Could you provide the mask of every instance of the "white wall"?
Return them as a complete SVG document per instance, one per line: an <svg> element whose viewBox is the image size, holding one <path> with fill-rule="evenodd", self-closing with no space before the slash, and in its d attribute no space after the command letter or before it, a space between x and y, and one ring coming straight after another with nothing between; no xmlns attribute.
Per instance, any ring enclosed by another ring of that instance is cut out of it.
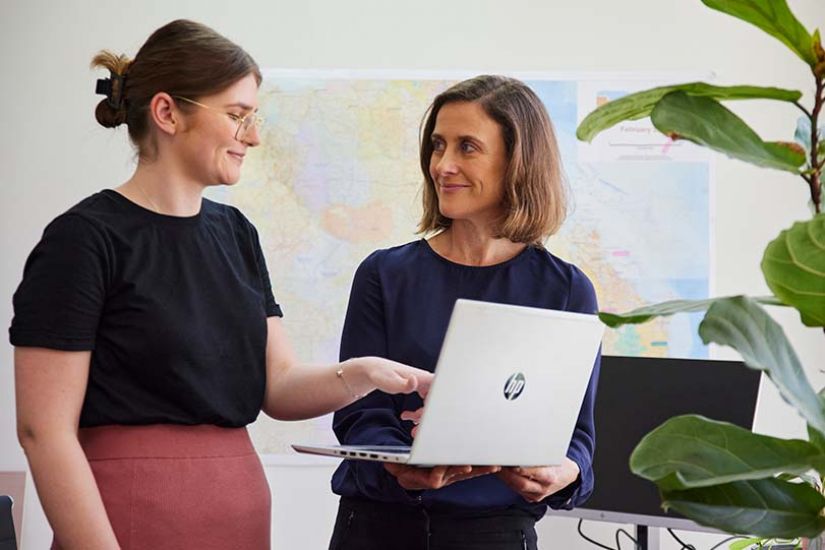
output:
<svg viewBox="0 0 825 550"><path fill-rule="evenodd" d="M273 0L254 2L148 0L143 2L66 0L0 0L0 103L4 112L0 143L0 238L3 261L0 265L0 319L11 319L11 296L20 278L24 260L48 221L87 194L125 181L132 169L132 154L123 131L109 132L95 125L92 113L98 98L93 93L95 75L86 68L95 51L105 47L133 55L151 31L173 18L186 17L205 22L244 46L263 67L387 69L474 69L480 71L716 71L718 83L748 83L799 88L810 98L811 89L805 68L782 45L754 29L703 7L698 0L623 0L619 3L594 0L527 0L455 2L444 0L391 1ZM766 292L758 266L765 243L794 220L808 216L804 185L791 177L720 158L717 166L715 284L718 294ZM274 544L282 549L323 547L330 531L335 500L328 493L330 466L268 466L275 501ZM14 437L12 347L0 344L0 470L23 469L25 462ZM735 106L765 138L790 139L797 114L793 107L754 103ZM801 329L790 311L778 314L818 388L825 382L819 371L825 352L821 331ZM765 393L757 420L762 431L781 435L798 433L800 423L772 392ZM541 522L542 548L590 548L576 536L571 520L552 518ZM29 484L23 538L25 548L44 548L50 539L48 527ZM810 28L825 24L825 7L821 0L790 0L791 7ZM587 530L609 543L613 526L589 524ZM694 543L709 546L701 536L693 536ZM315 539L296 538L304 531ZM662 548L678 548L667 541Z"/></svg>

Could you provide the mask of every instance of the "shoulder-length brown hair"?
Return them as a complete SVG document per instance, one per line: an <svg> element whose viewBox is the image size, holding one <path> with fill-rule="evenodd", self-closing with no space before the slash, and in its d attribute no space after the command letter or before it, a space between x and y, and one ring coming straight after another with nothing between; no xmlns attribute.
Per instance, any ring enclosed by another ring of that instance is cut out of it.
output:
<svg viewBox="0 0 825 550"><path fill-rule="evenodd" d="M440 213L434 182L430 175L430 163L433 152L432 136L439 111L445 104L465 101L478 103L492 119L500 125L506 148L507 166L504 178L504 215L497 225L496 235L517 242L540 246L543 240L556 232L566 217L567 207L567 191L554 129L543 103L531 89L519 80L502 76L482 75L456 84L437 96L425 114L420 137L420 165L425 179L423 187L423 213L418 228L418 233L427 233L448 228L453 221Z"/></svg>

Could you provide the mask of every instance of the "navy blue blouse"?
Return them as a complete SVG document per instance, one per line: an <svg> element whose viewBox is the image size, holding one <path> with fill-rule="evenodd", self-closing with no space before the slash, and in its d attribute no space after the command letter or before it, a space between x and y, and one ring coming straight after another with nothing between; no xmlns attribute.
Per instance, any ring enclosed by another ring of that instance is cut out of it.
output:
<svg viewBox="0 0 825 550"><path fill-rule="evenodd" d="M456 264L440 256L423 239L405 245L375 252L362 262L355 275L343 332L340 353L341 360L361 356L380 356L428 370L434 371L455 301L460 298L569 311L592 313L598 311L593 285L579 269L540 248L528 247L512 259L496 265L479 267ZM486 510L515 507L528 511L538 518L545 514L546 506L569 509L585 501L593 489L592 459L595 443L593 412L600 360L598 355L567 454L581 469L580 477L574 483L538 504L529 503L496 476L490 475L458 482L438 490L405 491L379 462L344 461L332 478L332 489L339 495L421 505L431 509L473 508ZM390 395L376 391L334 414L334 430L341 444L410 445L412 423L400 420L401 411L418 409L423 403L418 395Z"/></svg>

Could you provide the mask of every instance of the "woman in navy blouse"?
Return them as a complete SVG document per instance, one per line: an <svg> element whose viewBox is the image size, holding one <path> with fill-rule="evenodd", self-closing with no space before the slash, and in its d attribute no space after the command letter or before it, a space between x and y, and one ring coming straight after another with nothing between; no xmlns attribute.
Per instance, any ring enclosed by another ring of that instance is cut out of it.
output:
<svg viewBox="0 0 825 550"><path fill-rule="evenodd" d="M559 228L566 213L566 195L560 157L551 121L540 99L523 82L499 76L480 76L457 84L436 97L427 114L421 139L420 160L424 176L422 217L418 231L434 236L371 254L356 271L342 338L340 359L368 355L380 356L433 371L455 301L460 298L589 313L598 310L592 283L577 267L558 258L544 248L542 242ZM535 523L548 508L571 508L583 502L593 490L592 458L595 444L593 409L599 365L598 356L565 461L555 466L520 468L438 466L430 469L361 461L345 461L333 475L333 491L342 496L330 549L536 549ZM422 402L417 395L390 395L376 391L334 414L334 431L342 444L411 445ZM494 338L495 334L480 334L478 338Z"/></svg>

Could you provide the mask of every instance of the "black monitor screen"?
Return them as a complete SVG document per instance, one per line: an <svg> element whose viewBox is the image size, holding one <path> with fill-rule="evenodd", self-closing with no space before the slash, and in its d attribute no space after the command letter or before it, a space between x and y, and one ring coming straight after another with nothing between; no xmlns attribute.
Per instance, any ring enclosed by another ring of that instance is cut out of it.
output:
<svg viewBox="0 0 825 550"><path fill-rule="evenodd" d="M597 447L594 459L595 491L582 508L644 516L680 517L671 512L666 514L661 508L659 494L654 484L632 474L629 468L630 454L642 437L671 417L683 414L699 414L715 420L726 421L751 430L761 372L746 367L742 362L603 356L595 409Z"/></svg>

